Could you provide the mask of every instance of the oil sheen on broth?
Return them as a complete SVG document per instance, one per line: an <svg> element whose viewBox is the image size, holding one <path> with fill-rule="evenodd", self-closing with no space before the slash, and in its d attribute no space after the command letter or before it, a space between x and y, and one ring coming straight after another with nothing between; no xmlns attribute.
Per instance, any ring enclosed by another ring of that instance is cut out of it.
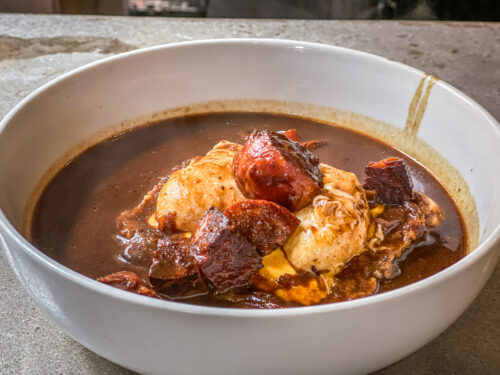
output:
<svg viewBox="0 0 500 375"><path fill-rule="evenodd" d="M445 190L433 176L420 165L393 147L364 135L342 128L320 123L307 119L271 114L229 113L217 113L171 119L136 129L95 145L77 157L58 173L45 189L38 203L33 217L32 242L47 255L64 265L93 279L118 271L132 271L147 280L148 268L123 262L120 257L122 248L115 238L117 231L117 217L124 211L136 206L161 176L167 176L173 167L186 160L198 155L203 155L222 139L241 144L254 129L268 129L272 131L296 129L303 140L325 140L326 144L313 151L323 163L354 173L362 183L364 179L364 168L368 162L395 156L404 158L413 182L414 190L424 192L440 206L445 218L428 239L411 245L398 262L401 272L395 277L380 283L378 292L385 292L423 279L447 267L466 255L466 236L463 222L455 205ZM208 296L182 299L182 302L223 306L234 306L228 302ZM323 303L336 302L335 297L325 299ZM347 267L340 275L349 273L351 269ZM295 306L292 302L283 306Z"/></svg>

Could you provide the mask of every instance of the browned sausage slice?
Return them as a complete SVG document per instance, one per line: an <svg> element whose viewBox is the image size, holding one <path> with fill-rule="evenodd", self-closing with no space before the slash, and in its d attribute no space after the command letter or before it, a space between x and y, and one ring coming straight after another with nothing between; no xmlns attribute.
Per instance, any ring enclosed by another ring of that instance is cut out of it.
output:
<svg viewBox="0 0 500 375"><path fill-rule="evenodd" d="M224 213L237 227L240 232L255 245L261 255L267 255L275 249L284 245L288 238L294 231L301 221L291 212L282 206L270 201L246 199L238 202L230 206Z"/></svg>
<svg viewBox="0 0 500 375"><path fill-rule="evenodd" d="M254 131L244 145L241 151L236 154L233 160L233 170L238 186L245 196L249 198L268 200L282 205L293 211L298 210L310 204L322 186L322 175L319 168L319 159L299 143L292 141L282 134L265 130L261 131Z"/></svg>

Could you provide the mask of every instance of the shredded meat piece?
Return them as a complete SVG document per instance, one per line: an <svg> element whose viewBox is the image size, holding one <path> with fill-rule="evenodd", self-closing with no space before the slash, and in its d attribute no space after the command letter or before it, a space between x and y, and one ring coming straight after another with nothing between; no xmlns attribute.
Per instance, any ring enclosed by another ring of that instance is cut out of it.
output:
<svg viewBox="0 0 500 375"><path fill-rule="evenodd" d="M372 238L368 239L367 246L372 249L357 259L369 259L377 266L365 275L367 280L374 276L377 280L391 279L399 275L401 271L397 262L403 257L405 252L411 245L425 240L429 232L429 228L437 226L444 218L442 211L434 201L422 192L413 192L413 184L403 159L394 157L375 162L370 162L365 169L366 179L364 186L366 194L373 209L380 203L384 205L381 214L376 216L372 224L374 228Z"/></svg>
<svg viewBox="0 0 500 375"><path fill-rule="evenodd" d="M425 217L425 222L427 226L433 227L437 227L444 218L444 215L441 210L439 206L429 197L425 194L421 192L414 192L415 201L422 213Z"/></svg>
<svg viewBox="0 0 500 375"><path fill-rule="evenodd" d="M370 193L366 194L372 198L372 203L380 203L386 206L382 214L374 220L375 230L374 238L368 240L368 247L377 252L377 261L378 267L377 274L378 278L393 278L401 272L396 262L410 246L414 242L423 240L428 231L427 226L437 226L443 218L443 214L437 204L423 193L419 192L413 192L413 184L403 159L392 157L376 162L370 162L365 169L366 177L364 188Z"/></svg>
<svg viewBox="0 0 500 375"><path fill-rule="evenodd" d="M297 142L292 141L282 134L264 130L253 132L241 150L235 156L233 160L233 172L239 188L246 197L271 201L284 206L293 211L298 210L310 204L322 186L322 175L319 167L319 159Z"/></svg>
<svg viewBox="0 0 500 375"><path fill-rule="evenodd" d="M157 297L157 293L153 290L146 286L146 283L138 276L134 272L126 271L121 271L98 278L97 281L101 282L120 289L151 297Z"/></svg>
<svg viewBox="0 0 500 375"><path fill-rule="evenodd" d="M244 237L221 211L215 208L210 208L202 218L193 236L192 243L192 253L201 265L201 272L208 279L211 284L217 291L222 292L233 288L249 286L250 277L262 267L260 257L249 241Z"/></svg>
<svg viewBox="0 0 500 375"><path fill-rule="evenodd" d="M388 205L400 205L413 199L413 185L404 161L402 158L392 157L376 162L370 162L365 168L366 180L363 186L365 190L376 190L375 202Z"/></svg>
<svg viewBox="0 0 500 375"><path fill-rule="evenodd" d="M425 221L425 217L419 208L418 205L412 202L406 202L401 206L387 207L375 222L383 232L385 231L382 242L371 248L377 252L378 277L390 279L398 275L400 271L396 261L411 244L424 239L427 232Z"/></svg>
<svg viewBox="0 0 500 375"><path fill-rule="evenodd" d="M245 199L230 206L224 213L237 227L240 232L258 249L261 255L267 255L275 249L284 245L288 238L294 231L300 222L294 214L285 208L273 202L262 200Z"/></svg>
<svg viewBox="0 0 500 375"><path fill-rule="evenodd" d="M386 235L385 240L389 242L396 240L413 241L423 236L425 229L425 218L418 206L412 202L405 202L401 207L389 207L380 215L380 219L388 221L397 221L400 223L398 227Z"/></svg>

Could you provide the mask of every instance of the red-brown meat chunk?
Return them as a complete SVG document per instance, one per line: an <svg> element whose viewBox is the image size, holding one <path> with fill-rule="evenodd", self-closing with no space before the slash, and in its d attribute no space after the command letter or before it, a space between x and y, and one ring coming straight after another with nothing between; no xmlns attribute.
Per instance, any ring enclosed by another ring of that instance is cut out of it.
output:
<svg viewBox="0 0 500 375"><path fill-rule="evenodd" d="M249 283L250 277L262 267L260 256L249 241L242 235L225 215L221 211L216 208L211 208L203 216L194 234L192 242L192 252L202 264L200 269L203 274L215 288L219 292L226 291L232 288L247 286Z"/></svg>
<svg viewBox="0 0 500 375"><path fill-rule="evenodd" d="M238 202L230 206L224 213L237 227L240 232L257 248L261 255L267 255L275 249L284 245L288 238L294 231L301 221L291 212L282 206L270 201L246 199Z"/></svg>
<svg viewBox="0 0 500 375"><path fill-rule="evenodd" d="M147 287L145 282L138 276L134 272L126 271L121 271L98 278L97 281L104 283L117 288L135 293L152 297L156 297L157 295L155 291Z"/></svg>
<svg viewBox="0 0 500 375"><path fill-rule="evenodd" d="M233 170L238 187L246 197L271 201L282 205L293 211L298 210L310 204L322 186L322 175L319 168L319 159L299 143L292 141L282 134L264 130L262 131L254 131L244 145L242 150L236 154L233 160Z"/></svg>
<svg viewBox="0 0 500 375"><path fill-rule="evenodd" d="M376 190L375 202L388 205L401 205L406 201L413 200L413 184L403 159L395 157L391 157L377 162L370 162L365 169L366 178L363 186L365 190Z"/></svg>
<svg viewBox="0 0 500 375"><path fill-rule="evenodd" d="M158 285L165 281L177 279L196 274L196 261L190 252L190 240L182 234L175 234L163 239L159 239L157 243L157 250L155 251L151 265L149 269L150 280L153 285Z"/></svg>
<svg viewBox="0 0 500 375"><path fill-rule="evenodd" d="M205 282L201 278L199 272L199 261L191 252L191 240L187 237L185 233L177 233L166 238L158 240L157 249L154 254L152 263L149 269L149 280L151 284L158 288L160 292L173 299L177 299L190 297L207 294L208 289Z"/></svg>

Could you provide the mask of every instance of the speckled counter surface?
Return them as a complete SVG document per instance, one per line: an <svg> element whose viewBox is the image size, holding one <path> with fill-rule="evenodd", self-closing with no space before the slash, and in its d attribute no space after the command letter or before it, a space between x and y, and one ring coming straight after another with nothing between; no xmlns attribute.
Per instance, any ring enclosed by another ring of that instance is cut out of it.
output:
<svg viewBox="0 0 500 375"><path fill-rule="evenodd" d="M23 15L0 15L0 118L25 96L44 83L74 68L110 55L138 48L166 43L199 39L233 37L281 38L319 42L358 49L408 64L432 74L462 90L481 104L496 118L500 120L500 24L467 23L339 21L261 21L99 17L44 16ZM128 374L129 372L99 357L81 346L62 332L36 307L21 287L0 250L0 374ZM498 265L488 284L466 312L446 331L422 349L388 368L381 370L379 374L500 374L500 269Z"/></svg>

